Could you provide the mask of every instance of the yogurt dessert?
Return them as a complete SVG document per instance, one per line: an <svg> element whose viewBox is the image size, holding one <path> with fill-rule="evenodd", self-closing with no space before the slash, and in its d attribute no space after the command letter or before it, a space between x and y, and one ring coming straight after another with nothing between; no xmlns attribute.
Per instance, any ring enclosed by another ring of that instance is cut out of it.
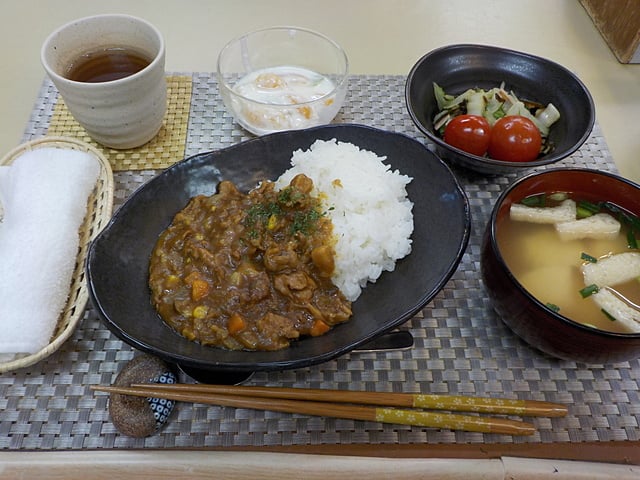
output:
<svg viewBox="0 0 640 480"><path fill-rule="evenodd" d="M231 90L237 95L232 98L233 108L239 122L246 128L256 134L263 134L281 130L305 128L324 123L328 123L336 113L341 101L336 98L336 85L330 78L314 71L301 67L284 65L254 71L239 79Z"/></svg>

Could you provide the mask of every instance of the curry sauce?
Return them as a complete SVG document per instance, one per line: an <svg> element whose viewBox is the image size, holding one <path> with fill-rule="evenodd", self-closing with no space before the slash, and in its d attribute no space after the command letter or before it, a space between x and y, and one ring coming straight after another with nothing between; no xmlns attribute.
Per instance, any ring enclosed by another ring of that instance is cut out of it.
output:
<svg viewBox="0 0 640 480"><path fill-rule="evenodd" d="M351 304L331 281L334 265L332 225L319 200L311 195L313 181L302 174L293 178L289 186L278 191L273 182L266 181L247 194L241 193L230 181L222 181L215 195L193 197L185 208L175 216L172 223L160 236L151 257L149 281L153 304L165 322L186 338L203 344L235 350L278 350L288 347L291 341L307 335L317 336L327 332L332 326L350 319Z"/></svg>

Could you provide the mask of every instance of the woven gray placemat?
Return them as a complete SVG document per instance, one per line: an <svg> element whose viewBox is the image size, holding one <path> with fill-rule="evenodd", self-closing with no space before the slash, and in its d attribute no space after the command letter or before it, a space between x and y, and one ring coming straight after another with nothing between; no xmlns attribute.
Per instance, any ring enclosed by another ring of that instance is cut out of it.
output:
<svg viewBox="0 0 640 480"><path fill-rule="evenodd" d="M422 312L402 326L416 338L413 349L390 352L352 353L310 368L280 372L257 372L247 384L258 385L498 396L568 403L570 412L566 418L533 419L538 432L530 437L444 431L376 423L179 403L166 427L156 435L138 440L118 434L109 419L106 396L90 391L90 385L111 384L120 368L137 353L106 330L90 307L74 336L54 355L28 369L0 375L0 449L167 448L357 444L580 442L584 441L640 440L639 361L608 365L585 365L555 360L530 348L511 333L491 311L480 281L480 238L496 197L513 177L484 177L460 171L455 172L469 198L472 216L471 238L461 264L447 285ZM411 121L404 105L404 76L356 76L351 79L348 99L335 121L364 124L403 133L425 141ZM212 74L193 74L192 102L186 156L223 147L251 138L225 112ZM616 170L597 124L586 144L562 164ZM25 132L25 140L45 135L56 93L50 81L45 80ZM117 172L115 198L117 208L139 184L153 177L157 171Z"/></svg>

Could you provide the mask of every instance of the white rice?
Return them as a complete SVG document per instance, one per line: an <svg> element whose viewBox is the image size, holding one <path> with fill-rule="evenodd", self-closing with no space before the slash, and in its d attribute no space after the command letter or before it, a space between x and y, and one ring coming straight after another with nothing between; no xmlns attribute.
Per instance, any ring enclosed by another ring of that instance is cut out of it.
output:
<svg viewBox="0 0 640 480"><path fill-rule="evenodd" d="M413 228L412 204L407 197L406 186L413 179L394 170L382 162L386 158L348 143L334 141L317 141L306 151L298 150L293 153L291 167L276 182L276 186L281 188L287 185L296 174L303 173L312 179L316 190L314 194L324 202L327 213L332 221L336 238L336 266L332 281L350 301L355 301L368 282L375 282L383 271L394 271L396 261L410 254Z"/></svg>

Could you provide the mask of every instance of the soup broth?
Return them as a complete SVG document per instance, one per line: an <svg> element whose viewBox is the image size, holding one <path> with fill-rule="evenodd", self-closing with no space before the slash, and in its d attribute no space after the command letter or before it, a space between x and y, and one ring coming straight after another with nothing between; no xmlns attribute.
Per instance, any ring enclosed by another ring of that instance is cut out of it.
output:
<svg viewBox="0 0 640 480"><path fill-rule="evenodd" d="M597 239L561 240L553 224L541 224L512 220L507 212L497 225L496 238L503 257L507 265L519 282L539 301L557 310L563 315L575 321L603 330L621 333L630 333L630 329L606 313L589 297L584 298L579 292L586 287L581 267L585 262L583 254L599 259L619 253L639 251L631 248L627 237L628 227L622 222L622 228L615 239ZM636 309L640 309L640 279L633 280L609 287L616 294Z"/></svg>

